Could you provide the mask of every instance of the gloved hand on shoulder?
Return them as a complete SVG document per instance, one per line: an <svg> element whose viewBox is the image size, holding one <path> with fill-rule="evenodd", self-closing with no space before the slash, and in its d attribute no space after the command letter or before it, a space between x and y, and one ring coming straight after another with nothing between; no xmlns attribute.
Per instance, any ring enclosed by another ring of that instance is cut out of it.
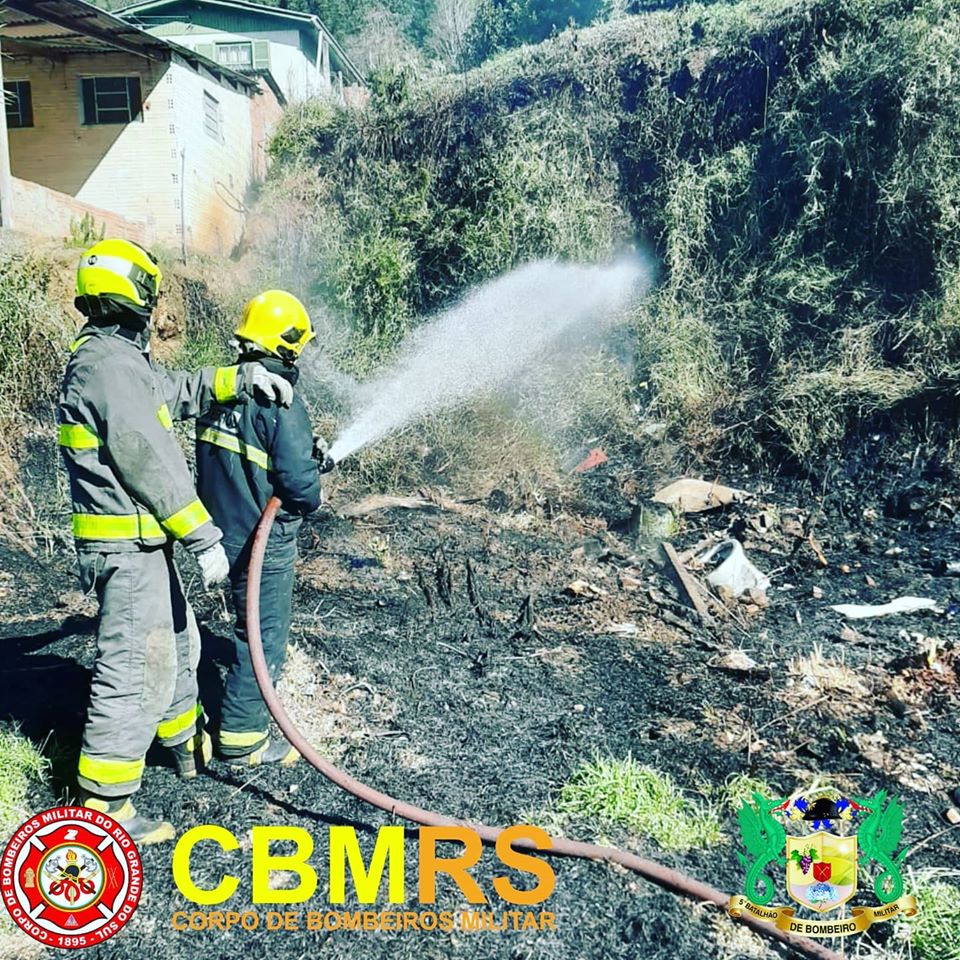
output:
<svg viewBox="0 0 960 960"><path fill-rule="evenodd" d="M224 581L229 576L230 564L222 545L218 542L195 555L201 569L204 588L208 588Z"/></svg>
<svg viewBox="0 0 960 960"><path fill-rule="evenodd" d="M255 362L240 363L240 372L249 391L259 393L267 399L289 408L293 400L293 388L290 382L280 375L272 373L259 363Z"/></svg>

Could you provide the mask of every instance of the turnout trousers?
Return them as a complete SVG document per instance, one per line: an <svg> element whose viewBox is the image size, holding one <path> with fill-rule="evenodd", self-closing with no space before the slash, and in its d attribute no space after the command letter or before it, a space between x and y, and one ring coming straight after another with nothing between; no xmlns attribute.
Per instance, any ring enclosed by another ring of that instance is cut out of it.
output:
<svg viewBox="0 0 960 960"><path fill-rule="evenodd" d="M236 619L233 655L226 677L220 737L220 751L226 757L243 756L256 750L269 738L268 713L257 685L250 658L246 626L247 570L250 552L249 544L240 545L224 540L223 544L231 564L230 576ZM291 622L291 611L297 550L295 537L284 540L269 540L265 556L261 582L260 611L262 644L271 679L275 683L286 657L287 640Z"/></svg>
<svg viewBox="0 0 960 960"><path fill-rule="evenodd" d="M139 788L147 750L156 737L163 746L176 746L193 736L201 710L198 700L196 670L200 653L199 632L194 614L184 595L182 585L172 557L172 545L158 547L122 552L78 552L81 582L84 592L96 592L100 608L97 635L97 655L78 769L78 785L88 793L107 798L128 796Z"/></svg>

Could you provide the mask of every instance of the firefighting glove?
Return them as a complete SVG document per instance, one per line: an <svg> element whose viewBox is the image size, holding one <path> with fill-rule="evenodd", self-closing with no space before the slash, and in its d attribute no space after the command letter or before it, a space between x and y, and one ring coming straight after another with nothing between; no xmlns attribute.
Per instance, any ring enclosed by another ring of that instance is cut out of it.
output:
<svg viewBox="0 0 960 960"><path fill-rule="evenodd" d="M242 371L253 390L267 399L289 407L293 400L293 388L289 381L282 377L269 371L259 363L241 364Z"/></svg>
<svg viewBox="0 0 960 960"><path fill-rule="evenodd" d="M196 554L196 558L201 568L204 588L208 588L227 579L230 569L229 561L223 548L220 543L217 543Z"/></svg>

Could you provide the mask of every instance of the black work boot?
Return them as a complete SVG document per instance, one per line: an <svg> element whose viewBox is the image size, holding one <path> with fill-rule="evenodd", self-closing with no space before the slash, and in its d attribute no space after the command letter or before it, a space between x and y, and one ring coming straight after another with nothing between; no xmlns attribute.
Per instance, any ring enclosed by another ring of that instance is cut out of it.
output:
<svg viewBox="0 0 960 960"><path fill-rule="evenodd" d="M211 737L204 728L202 718L197 723L197 730L189 739L180 744L168 748L173 759L175 770L182 779L191 779L196 777L198 772L206 770L213 753L213 746Z"/></svg>
<svg viewBox="0 0 960 960"><path fill-rule="evenodd" d="M130 797L116 798L103 798L81 793L81 798L84 807L96 810L109 816L125 829L136 844L143 845L174 840L175 832L173 825L169 821L147 819L139 815Z"/></svg>
<svg viewBox="0 0 960 960"><path fill-rule="evenodd" d="M245 767L258 766L264 764L278 764L282 766L292 766L300 757L299 752L289 743L285 740L281 739L272 740L268 738L256 749L248 753L238 756L224 756L225 761L232 767Z"/></svg>

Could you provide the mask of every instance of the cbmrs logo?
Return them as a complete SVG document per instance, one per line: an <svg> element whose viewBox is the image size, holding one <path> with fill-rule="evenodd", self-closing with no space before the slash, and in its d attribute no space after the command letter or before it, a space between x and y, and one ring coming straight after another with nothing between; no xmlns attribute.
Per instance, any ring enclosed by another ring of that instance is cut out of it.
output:
<svg viewBox="0 0 960 960"><path fill-rule="evenodd" d="M74 949L98 945L113 936L130 920L139 902L142 886L142 866L138 851L124 828L107 816L85 808L61 807L42 812L19 826L0 858L0 894L14 922L26 933L44 945Z"/></svg>
<svg viewBox="0 0 960 960"><path fill-rule="evenodd" d="M380 827L369 863L365 863L354 827L338 826L329 828L329 858L327 868L330 904L345 904L348 873L360 904L374 904L386 879L387 900L395 905L406 901L409 876L405 856L405 827L395 826ZM311 862L315 844L310 832L294 826L257 826L252 829L249 870L254 904L299 904L310 900L317 888L320 876ZM477 832L464 826L419 827L416 878L418 897L422 904L436 903L437 877L441 874L450 877L470 904L488 903L487 896L471 872L483 855L483 844ZM518 843L543 851L552 847L549 835L538 827L517 825L505 829L498 838L493 852L505 868L532 876L535 882L528 888L517 888L508 874L497 874L492 881L494 893L507 903L528 906L544 902L555 889L555 875L550 864L536 856L514 848ZM201 886L194 880L190 861L197 845L214 843L223 851L238 851L242 845L235 835L221 826L205 825L188 830L178 841L173 858L173 876L181 895L200 905L223 904L236 892L241 879L225 872L214 886ZM280 870L298 877L296 886L277 889L271 884L271 874ZM449 856L440 855L438 844L458 844L462 849ZM282 842L296 847L293 853L277 854L271 847Z"/></svg>

